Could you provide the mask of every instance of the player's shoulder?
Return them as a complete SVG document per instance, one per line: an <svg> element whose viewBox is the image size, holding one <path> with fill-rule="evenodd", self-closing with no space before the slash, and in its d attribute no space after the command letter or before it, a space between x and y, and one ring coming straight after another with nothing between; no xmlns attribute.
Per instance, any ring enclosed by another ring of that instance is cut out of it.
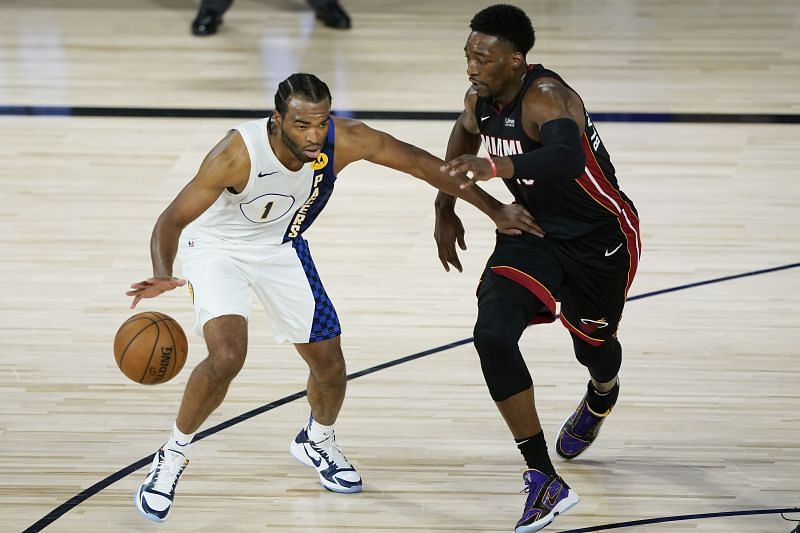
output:
<svg viewBox="0 0 800 533"><path fill-rule="evenodd" d="M476 91L471 85L467 90L464 96L464 109L460 119L462 123L471 125L477 129L476 108L477 108L478 96Z"/></svg>
<svg viewBox="0 0 800 533"><path fill-rule="evenodd" d="M560 79L554 75L550 74L545 74L534 79L530 84L525 93L524 98L526 100L546 99L556 96L570 95L574 92Z"/></svg>
<svg viewBox="0 0 800 533"><path fill-rule="evenodd" d="M360 120L347 117L333 117L334 133L334 141L338 147L353 145L361 145L367 140L375 136L378 132Z"/></svg>
<svg viewBox="0 0 800 533"><path fill-rule="evenodd" d="M541 112L546 114L555 109L574 109L577 114L582 105L582 101L579 95L559 78L552 75L545 74L531 81L522 99L522 108L524 113L529 116L532 114L537 115Z"/></svg>
<svg viewBox="0 0 800 533"><path fill-rule="evenodd" d="M227 186L233 183L237 184L249 175L250 163L250 157L243 137L237 130L231 129L211 150L202 163L197 176L214 183L221 183Z"/></svg>
<svg viewBox="0 0 800 533"><path fill-rule="evenodd" d="M464 96L464 106L467 111L471 113L474 113L478 98L477 91L471 85L467 90Z"/></svg>
<svg viewBox="0 0 800 533"><path fill-rule="evenodd" d="M249 162L249 156L246 144L242 135L239 131L231 128L209 154L209 158L213 159L217 164L221 164L225 166L235 166L244 162Z"/></svg>
<svg viewBox="0 0 800 533"><path fill-rule="evenodd" d="M331 118L335 128L335 133L337 137L341 134L351 134L366 126L362 121L348 117L341 117L335 116Z"/></svg>

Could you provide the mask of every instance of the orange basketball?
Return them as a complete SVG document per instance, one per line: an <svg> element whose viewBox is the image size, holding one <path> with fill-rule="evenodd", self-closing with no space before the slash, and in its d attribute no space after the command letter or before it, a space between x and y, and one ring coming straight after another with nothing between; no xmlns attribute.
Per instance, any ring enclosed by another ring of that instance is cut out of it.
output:
<svg viewBox="0 0 800 533"><path fill-rule="evenodd" d="M157 312L141 312L126 320L117 331L114 341L114 353L117 365L126 376L137 383L149 385L167 382L180 372L186 361L188 350L187 338L181 326L170 316Z"/></svg>

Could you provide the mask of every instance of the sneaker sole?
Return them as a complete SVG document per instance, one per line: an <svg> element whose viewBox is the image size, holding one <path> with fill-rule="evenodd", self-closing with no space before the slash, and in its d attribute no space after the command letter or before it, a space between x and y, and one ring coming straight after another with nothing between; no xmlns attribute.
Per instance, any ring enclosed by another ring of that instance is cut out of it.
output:
<svg viewBox="0 0 800 533"><path fill-rule="evenodd" d="M532 533L541 530L553 522L556 517L567 512L570 509L576 505L580 500L579 496L570 488L568 495L556 505L550 513L540 520L524 526L520 526L515 529L515 533Z"/></svg>
<svg viewBox="0 0 800 533"><path fill-rule="evenodd" d="M320 484L326 489L332 492L341 493L356 493L362 491L362 486L360 485L352 487L343 487L327 480L316 470L316 466L311 460L305 452L304 446L292 440L290 444L290 453L296 461L306 466L313 468L318 474Z"/></svg>

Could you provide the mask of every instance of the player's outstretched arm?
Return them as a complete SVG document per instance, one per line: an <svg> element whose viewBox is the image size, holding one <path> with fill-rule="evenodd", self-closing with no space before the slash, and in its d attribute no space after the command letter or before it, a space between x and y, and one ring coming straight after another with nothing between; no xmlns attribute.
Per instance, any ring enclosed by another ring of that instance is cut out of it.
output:
<svg viewBox="0 0 800 533"><path fill-rule="evenodd" d="M203 213L219 196L226 187L231 187L241 192L249 178L249 159L242 137L233 130L206 156L197 174L180 192L159 217L154 227L151 238L151 257L153 268L153 277L133 284L126 295L134 297L130 308L134 308L142 298L151 298L185 284L185 280L173 277L172 272L180 234L183 228Z"/></svg>
<svg viewBox="0 0 800 533"><path fill-rule="evenodd" d="M529 215L515 217L523 213L518 210L512 210L479 188L460 189L460 185L467 180L463 175L452 176L441 171L442 160L422 149L399 140L384 132L373 129L358 121L347 119L336 119L337 144L336 149L337 167L342 168L352 161L365 160L410 174L429 183L433 186L450 194L458 196L474 205L489 216L501 230L520 232L525 231L536 233L542 231ZM513 228L507 227L510 217L514 215Z"/></svg>

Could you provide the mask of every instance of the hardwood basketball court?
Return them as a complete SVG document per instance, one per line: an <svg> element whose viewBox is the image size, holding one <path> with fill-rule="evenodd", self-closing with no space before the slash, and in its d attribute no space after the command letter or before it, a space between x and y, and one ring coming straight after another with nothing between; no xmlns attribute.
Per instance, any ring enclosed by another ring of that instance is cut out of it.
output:
<svg viewBox="0 0 800 533"><path fill-rule="evenodd" d="M366 122L442 156L451 126L450 114L459 111L467 84L462 50L472 14L489 4L472 0L398 3L343 0L355 27L346 33L320 27L303 1L236 0L217 36L201 39L188 35L196 4L189 1L7 0L0 9L0 317L0 402L0 531L107 531L378 532L511 531L522 509L521 457L486 390L470 337L475 314L474 287L493 243L492 223L471 206L460 205L469 250L461 254L465 273L443 272L432 240L434 190L421 181L361 162L341 172L333 199L307 236L321 275L341 317L348 372L375 370L350 382L336 437L365 480L363 494L330 494L288 454L288 444L309 414L303 397L307 368L289 345L275 345L260 307L253 312L248 360L221 407L202 428L222 427L194 445L169 521L159 527L137 515L131 496L147 471L128 466L149 457L168 435L190 369L205 357L203 341L190 334L189 361L181 374L166 385L147 387L128 381L117 369L111 350L114 331L130 314L126 286L150 275L149 236L156 217L197 168L206 151L249 111L270 109L277 83L294 71L312 71L332 86L334 110L401 113L390 120L367 118ZM621 400L592 450L571 463L554 463L583 500L545 531L593 531L618 522L633 531L789 531L777 510L800 507L799 289L800 207L800 6L790 1L517 2L533 17L538 42L528 59L555 69L582 95L616 164L620 182L640 211L644 253L619 335L624 347ZM529 328L521 344L536 384L537 404L549 441L583 394L586 377L560 324ZM171 314L190 332L194 314L186 291L177 290L139 307ZM381 369L376 366L430 350L428 354ZM486 187L507 201L502 183ZM259 413L236 423L239 416L261 408Z"/></svg>

